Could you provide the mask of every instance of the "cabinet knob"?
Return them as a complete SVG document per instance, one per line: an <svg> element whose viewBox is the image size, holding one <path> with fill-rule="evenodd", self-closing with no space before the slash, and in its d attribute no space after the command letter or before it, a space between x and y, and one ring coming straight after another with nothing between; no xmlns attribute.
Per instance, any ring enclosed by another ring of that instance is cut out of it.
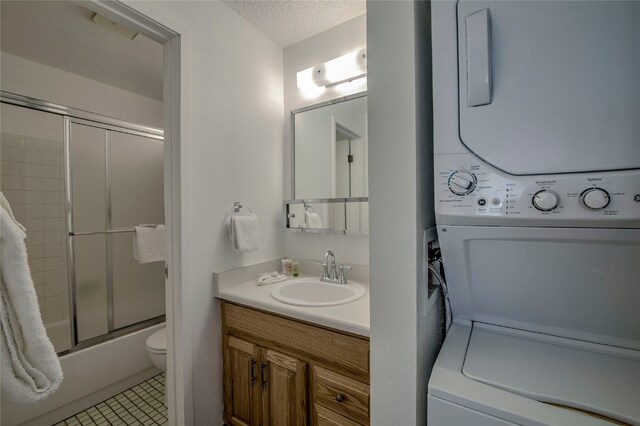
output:
<svg viewBox="0 0 640 426"><path fill-rule="evenodd" d="M336 397L336 401L338 402L342 402L346 399L345 398L342 394L337 394Z"/></svg>

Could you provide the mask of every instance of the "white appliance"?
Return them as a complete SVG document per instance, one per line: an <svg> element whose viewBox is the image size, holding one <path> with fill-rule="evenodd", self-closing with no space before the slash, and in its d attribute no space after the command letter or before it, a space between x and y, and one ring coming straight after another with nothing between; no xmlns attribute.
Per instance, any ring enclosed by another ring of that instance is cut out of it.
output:
<svg viewBox="0 0 640 426"><path fill-rule="evenodd" d="M454 319L429 380L428 421L430 426L573 425L640 424L640 77L640 2L556 1L474 1L432 1L436 221Z"/></svg>

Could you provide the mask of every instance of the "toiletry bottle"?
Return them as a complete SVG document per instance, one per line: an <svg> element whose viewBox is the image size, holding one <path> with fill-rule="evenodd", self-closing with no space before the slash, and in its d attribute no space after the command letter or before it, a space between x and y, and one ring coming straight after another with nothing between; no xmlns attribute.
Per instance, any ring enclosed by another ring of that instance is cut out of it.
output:
<svg viewBox="0 0 640 426"><path fill-rule="evenodd" d="M299 262L295 261L293 261L292 264L292 274L295 278L296 277L299 275Z"/></svg>
<svg viewBox="0 0 640 426"><path fill-rule="evenodd" d="M283 260L282 258L282 274L288 276L291 274L291 264L292 260L288 258L284 258Z"/></svg>

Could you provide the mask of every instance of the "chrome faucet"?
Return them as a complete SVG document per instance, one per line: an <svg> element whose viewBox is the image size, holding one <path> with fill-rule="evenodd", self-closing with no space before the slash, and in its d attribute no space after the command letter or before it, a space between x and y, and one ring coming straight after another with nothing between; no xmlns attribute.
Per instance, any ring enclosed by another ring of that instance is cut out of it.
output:
<svg viewBox="0 0 640 426"><path fill-rule="evenodd" d="M345 269L349 270L353 267L344 265L337 265L336 262L334 253L331 251L327 251L325 254L325 259L323 265L323 271L320 280L324 282L339 284L348 284L344 271Z"/></svg>

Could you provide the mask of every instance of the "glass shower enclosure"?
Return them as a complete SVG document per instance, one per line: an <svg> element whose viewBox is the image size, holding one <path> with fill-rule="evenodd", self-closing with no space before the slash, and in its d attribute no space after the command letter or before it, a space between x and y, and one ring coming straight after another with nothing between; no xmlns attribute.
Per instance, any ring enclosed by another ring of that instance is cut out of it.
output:
<svg viewBox="0 0 640 426"><path fill-rule="evenodd" d="M165 289L164 262L141 264L135 260L133 250L134 226L141 224L164 224L163 136L160 130L2 92L2 177L0 187L27 228L27 251L45 325L57 352L62 353L78 350L163 321L165 312Z"/></svg>

